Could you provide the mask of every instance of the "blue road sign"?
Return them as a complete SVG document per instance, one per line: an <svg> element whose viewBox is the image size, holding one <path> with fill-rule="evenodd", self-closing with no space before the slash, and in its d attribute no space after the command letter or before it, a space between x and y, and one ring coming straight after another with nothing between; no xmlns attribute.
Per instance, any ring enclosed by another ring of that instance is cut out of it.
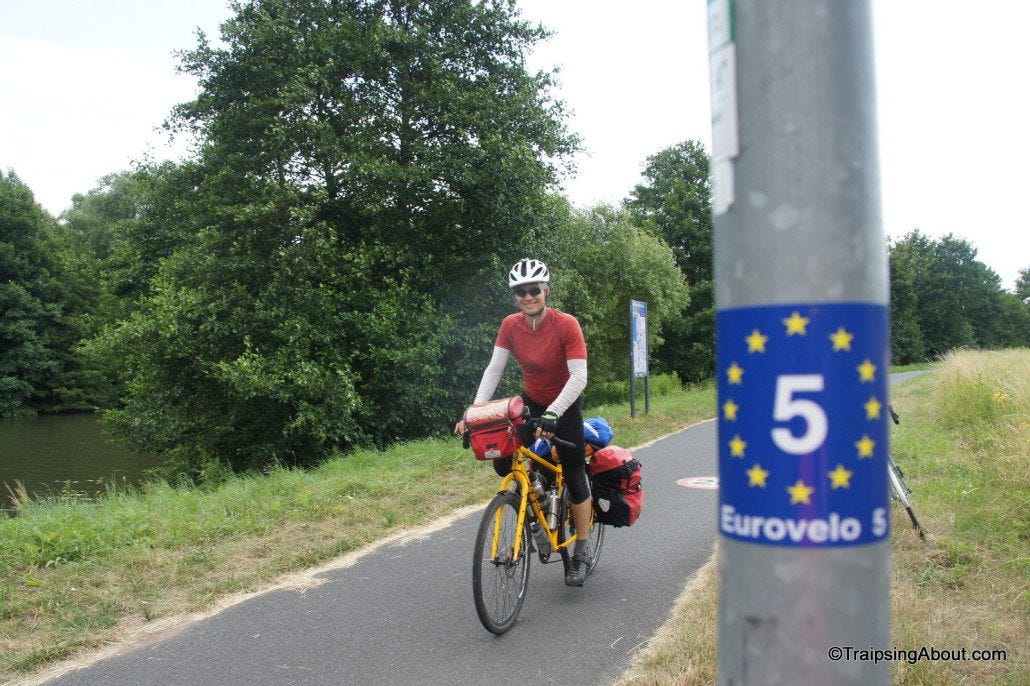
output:
<svg viewBox="0 0 1030 686"><path fill-rule="evenodd" d="M630 351L632 363L633 377L648 377L647 325L647 303L642 301L630 300L631 321L631 344Z"/></svg>
<svg viewBox="0 0 1030 686"><path fill-rule="evenodd" d="M889 535L889 498L887 480L888 427L887 306L862 303L830 303L733 308L717 311L717 349L720 485L719 527L721 534L741 541L770 545L806 547L859 545L876 542Z"/></svg>

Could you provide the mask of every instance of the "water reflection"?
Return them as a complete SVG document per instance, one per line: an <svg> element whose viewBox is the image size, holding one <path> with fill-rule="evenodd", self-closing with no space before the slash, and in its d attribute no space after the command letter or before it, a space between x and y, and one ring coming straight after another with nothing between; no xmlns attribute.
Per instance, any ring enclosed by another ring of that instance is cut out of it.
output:
<svg viewBox="0 0 1030 686"><path fill-rule="evenodd" d="M91 497L103 489L104 483L112 479L136 485L146 469L159 465L159 460L153 456L135 454L108 441L102 432L96 415L89 413L46 415L0 420L0 508L9 506L7 489L1 484L6 483L13 489L15 480L21 481L32 496L60 493L64 488Z"/></svg>

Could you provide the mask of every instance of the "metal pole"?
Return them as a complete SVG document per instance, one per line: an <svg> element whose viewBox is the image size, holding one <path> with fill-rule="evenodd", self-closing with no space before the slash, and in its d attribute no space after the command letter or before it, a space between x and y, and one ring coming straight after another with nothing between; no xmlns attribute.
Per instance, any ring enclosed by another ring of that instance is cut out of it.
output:
<svg viewBox="0 0 1030 686"><path fill-rule="evenodd" d="M631 413L631 418L635 418L635 370L634 347L634 315L632 301L630 301L628 310L629 314L629 328L628 330L630 346L629 382Z"/></svg>
<svg viewBox="0 0 1030 686"><path fill-rule="evenodd" d="M649 383L649 372L648 375L644 377L645 408L645 415L650 415L650 406Z"/></svg>
<svg viewBox="0 0 1030 686"><path fill-rule="evenodd" d="M727 685L786 684L888 684L889 662L860 661L854 651L890 647L889 502L886 480L887 331L888 273L880 216L870 4L867 0L709 0L713 119L713 192L720 469L718 683Z"/></svg>

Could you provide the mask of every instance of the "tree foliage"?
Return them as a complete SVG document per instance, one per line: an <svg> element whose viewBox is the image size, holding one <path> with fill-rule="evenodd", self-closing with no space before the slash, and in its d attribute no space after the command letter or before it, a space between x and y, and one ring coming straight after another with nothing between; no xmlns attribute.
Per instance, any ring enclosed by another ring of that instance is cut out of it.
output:
<svg viewBox="0 0 1030 686"><path fill-rule="evenodd" d="M896 338L893 350L896 363L919 359L920 345L926 357L935 358L952 349L963 347L996 347L1002 345L1029 345L1030 339L1019 337L1020 325L1010 320L1014 314L1019 320L1018 309L1008 304L996 273L976 258L977 251L969 242L951 235L935 240L915 230L891 246L892 302L892 331Z"/></svg>
<svg viewBox="0 0 1030 686"><path fill-rule="evenodd" d="M564 106L551 98L552 75L526 71L525 53L547 33L521 20L511 0L237 0L216 45L201 35L196 48L182 55L182 69L200 79L199 97L176 108L166 126L198 134L197 154L185 163L146 164L106 177L54 222L13 173L0 177L0 415L105 406L114 431L135 448L170 455L173 469L199 476L213 460L239 469L316 463L339 447L387 442L446 430L474 393L502 317L515 309L503 275L525 255L544 259L554 272L552 304L580 318L590 351L590 384L620 381L628 376L628 300L647 301L653 372L675 371L686 382L711 378L714 362L712 227L707 153L698 141L681 142L648 158L642 178L622 207L575 211L554 189L578 140L566 130ZM1028 272L1022 271L1015 294L1005 293L970 244L951 235L937 242L916 231L890 246L892 361L917 361L959 346L1030 345ZM512 368L499 393L518 392L518 371Z"/></svg>
<svg viewBox="0 0 1030 686"><path fill-rule="evenodd" d="M1030 268L1025 268L1020 270L1015 286L1015 294L1018 299L1025 302L1030 299Z"/></svg>
<svg viewBox="0 0 1030 686"><path fill-rule="evenodd" d="M917 309L918 297L911 270L903 268L903 262L892 255L889 262L890 272L890 358L892 363L901 365L924 361L926 357L925 346Z"/></svg>
<svg viewBox="0 0 1030 686"><path fill-rule="evenodd" d="M698 381L710 378L714 372L714 301L713 296L711 190L709 176L709 156L700 141L689 140L667 148L648 158L643 174L645 182L636 186L625 205L637 222L671 245L676 262L689 284L689 301L677 316L669 319L664 343L656 348L654 354L657 371L675 371L683 381Z"/></svg>
<svg viewBox="0 0 1030 686"><path fill-rule="evenodd" d="M632 216L627 211L601 206L587 212L574 212L562 236L562 243L554 246L557 250L552 288L554 305L578 317L588 344L590 384L626 379L629 374L629 300L634 299L648 302L648 346L652 350L661 346L666 329L677 317L689 300L689 293L670 247L660 238L634 225Z"/></svg>
<svg viewBox="0 0 1030 686"><path fill-rule="evenodd" d="M105 397L105 378L79 354L77 343L88 331L97 291L91 276L74 260L68 237L35 201L31 191L13 172L0 175L0 417L24 414L91 408Z"/></svg>
<svg viewBox="0 0 1030 686"><path fill-rule="evenodd" d="M487 297L503 263L513 261L543 236L548 216L547 188L558 179L560 159L577 144L564 128L561 106L549 99L550 76L526 72L523 53L545 33L520 21L511 2L259 0L235 5L236 15L222 28L222 45L214 48L202 36L198 48L184 55L183 67L203 85L199 98L178 108L168 125L197 132L204 144L184 183L164 185L156 197L166 207L188 208L190 235L161 259L137 310L104 337L98 347L120 360L127 387L125 406L110 415L117 431L141 448L173 452L194 469L208 459L225 459L237 467L314 463L336 447L416 436L442 428L458 411L474 384L470 359L488 348L505 299ZM152 230L145 221L135 223L140 234Z"/></svg>

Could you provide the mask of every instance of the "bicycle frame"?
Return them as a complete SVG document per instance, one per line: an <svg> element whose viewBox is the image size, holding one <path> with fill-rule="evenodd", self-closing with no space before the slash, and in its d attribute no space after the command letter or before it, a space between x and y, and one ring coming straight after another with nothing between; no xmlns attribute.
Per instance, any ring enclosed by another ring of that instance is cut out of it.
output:
<svg viewBox="0 0 1030 686"><path fill-rule="evenodd" d="M908 498L909 491L901 481L898 474L898 466L888 454L888 473L894 497L901 502L904 507L910 508L911 504Z"/></svg>
<svg viewBox="0 0 1030 686"><path fill-rule="evenodd" d="M554 464L547 460L538 456L524 446L520 446L512 457L512 471L502 481L499 491L503 492L513 482L517 482L520 488L521 500L517 519L513 555L513 561L517 561L523 553L523 534L526 515L529 508L549 538L552 551L558 552L569 547L576 539L576 533L572 534L566 541L558 543L558 529L552 529L548 526L544 503L541 503L531 485L527 464L527 459L551 471L555 476L555 488L560 494L564 484L561 464ZM494 524L494 533L491 555L495 560L499 554L497 550L501 521L500 512ZM563 513L559 520L558 526L562 525Z"/></svg>
<svg viewBox="0 0 1030 686"><path fill-rule="evenodd" d="M901 502L920 538L926 541L926 534L918 520L908 497L911 492L904 480L903 474L891 454L887 453L889 482L893 497ZM888 410L891 418L895 425L900 424L900 418L889 403Z"/></svg>

